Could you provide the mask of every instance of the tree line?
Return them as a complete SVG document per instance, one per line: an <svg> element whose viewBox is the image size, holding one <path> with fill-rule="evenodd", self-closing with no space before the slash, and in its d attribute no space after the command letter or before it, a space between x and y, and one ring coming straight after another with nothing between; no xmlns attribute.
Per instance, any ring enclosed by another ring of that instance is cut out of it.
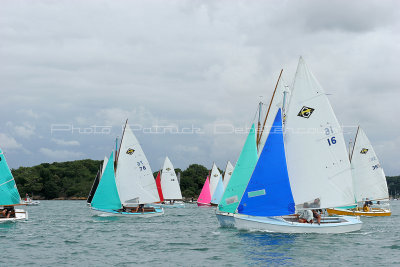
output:
<svg viewBox="0 0 400 267"><path fill-rule="evenodd" d="M86 159L80 160L64 162L44 163L31 167L22 167L11 170L17 184L18 190L23 198L26 193L39 199L72 198L86 198L91 188L93 181L103 161ZM187 169L182 170L178 168L174 170L180 173L180 185L183 196L187 198L196 197L199 195L203 185L209 172L207 168L198 164L191 164ZM389 192L392 197L399 197L400 193L400 176L394 176L392 177L387 177ZM158 171L153 174L156 177Z"/></svg>

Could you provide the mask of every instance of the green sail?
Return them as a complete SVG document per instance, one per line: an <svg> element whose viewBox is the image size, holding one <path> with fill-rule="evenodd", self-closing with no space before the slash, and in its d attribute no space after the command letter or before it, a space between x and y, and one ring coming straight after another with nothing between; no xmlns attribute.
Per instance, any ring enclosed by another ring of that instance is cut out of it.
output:
<svg viewBox="0 0 400 267"><path fill-rule="evenodd" d="M19 204L20 202L20 197L15 181L9 168L3 153L1 149L0 150L0 205L3 206L8 205Z"/></svg>
<svg viewBox="0 0 400 267"><path fill-rule="evenodd" d="M231 213L235 213L244 192L247 186L253 172L258 159L256 141L255 128L254 124L253 124L242 150L233 172L230 180L226 188L218 207L219 211Z"/></svg>
<svg viewBox="0 0 400 267"><path fill-rule="evenodd" d="M92 207L97 209L112 210L117 210L121 208L121 203L118 192L115 179L114 165L113 156L113 151L110 156L107 164L96 191L93 197L91 204Z"/></svg>

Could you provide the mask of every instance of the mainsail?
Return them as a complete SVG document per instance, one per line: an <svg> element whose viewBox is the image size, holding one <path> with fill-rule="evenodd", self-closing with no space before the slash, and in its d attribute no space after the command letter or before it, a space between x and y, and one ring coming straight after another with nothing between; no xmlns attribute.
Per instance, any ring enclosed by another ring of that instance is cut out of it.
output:
<svg viewBox="0 0 400 267"><path fill-rule="evenodd" d="M228 161L227 164L224 175L223 183L225 189L226 188L232 175L234 168L230 161Z"/></svg>
<svg viewBox="0 0 400 267"><path fill-rule="evenodd" d="M0 206L20 204L20 197L15 181L9 168L4 155L1 149L0 150Z"/></svg>
<svg viewBox="0 0 400 267"><path fill-rule="evenodd" d="M100 181L96 191L91 202L91 207L98 209L111 210L117 210L121 208L121 203L116 184L115 177L114 168L113 151L110 156L110 159L107 164L104 168L104 172L101 180Z"/></svg>
<svg viewBox="0 0 400 267"><path fill-rule="evenodd" d="M133 203L137 204L154 203L160 201L152 172L148 161L138 141L128 125L127 124L121 141L120 150L118 158L118 163L116 173L116 180L119 194L122 203L125 204Z"/></svg>
<svg viewBox="0 0 400 267"><path fill-rule="evenodd" d="M231 177L217 209L222 212L234 213L238 206L241 198L245 190L256 164L258 159L257 152L256 139L255 128L254 124L253 124L237 161Z"/></svg>
<svg viewBox="0 0 400 267"><path fill-rule="evenodd" d="M352 172L354 183L354 188L356 200L358 202L364 201L368 198L370 200L385 200L389 199L387 184L385 175L373 148L368 138L363 130L359 126L357 133L351 159Z"/></svg>
<svg viewBox="0 0 400 267"><path fill-rule="evenodd" d="M285 130L285 143L289 177L296 208L301 209L310 206L317 208L324 208L346 206L354 203L354 198L350 165L347 154L343 134L341 128L328 99L323 89L305 64L304 60L300 58L295 77L288 109Z"/></svg>
<svg viewBox="0 0 400 267"><path fill-rule="evenodd" d="M219 179L221 175L215 163L213 163L213 166L211 171L210 180L210 190L211 196L213 195L217 187L219 180Z"/></svg>
<svg viewBox="0 0 400 267"><path fill-rule="evenodd" d="M182 200L182 197L180 188L176 174L173 166L171 162L167 156L164 162L163 168L161 176L161 182L162 192L165 200Z"/></svg>
<svg viewBox="0 0 400 267"><path fill-rule="evenodd" d="M287 215L295 213L295 206L291 190L287 169L284 146L282 127L282 122L281 109L278 109L275 119L253 173L241 200L238 209L238 213L255 216L276 216Z"/></svg>

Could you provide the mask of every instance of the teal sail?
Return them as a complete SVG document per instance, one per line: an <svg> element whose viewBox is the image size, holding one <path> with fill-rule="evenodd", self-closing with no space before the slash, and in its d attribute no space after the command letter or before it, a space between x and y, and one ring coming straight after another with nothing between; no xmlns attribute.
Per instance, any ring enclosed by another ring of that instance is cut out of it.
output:
<svg viewBox="0 0 400 267"><path fill-rule="evenodd" d="M219 211L223 212L234 213L238 206L241 198L245 190L256 164L258 159L256 141L255 126L253 124L247 138L233 172L230 180L226 188L218 207Z"/></svg>
<svg viewBox="0 0 400 267"><path fill-rule="evenodd" d="M91 207L98 209L109 210L117 210L122 207L117 188L115 179L113 151L110 156L107 164L91 203Z"/></svg>
<svg viewBox="0 0 400 267"><path fill-rule="evenodd" d="M276 115L274 122L267 139L256 166L238 207L238 213L255 216L276 216L287 215L295 213L295 206L289 180L284 145L282 127L282 120L281 109L279 109Z"/></svg>
<svg viewBox="0 0 400 267"><path fill-rule="evenodd" d="M221 174L216 188L211 200L211 204L215 204L217 205L219 204L224 192L224 187L222 179L222 178Z"/></svg>
<svg viewBox="0 0 400 267"><path fill-rule="evenodd" d="M20 203L20 197L15 181L9 168L3 153L1 149L0 150L0 204L1 206L18 204Z"/></svg>

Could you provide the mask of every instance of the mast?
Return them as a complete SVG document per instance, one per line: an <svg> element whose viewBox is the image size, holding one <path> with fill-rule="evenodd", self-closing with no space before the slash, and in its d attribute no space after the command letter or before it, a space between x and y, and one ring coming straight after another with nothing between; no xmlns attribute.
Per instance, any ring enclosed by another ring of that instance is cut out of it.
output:
<svg viewBox="0 0 400 267"><path fill-rule="evenodd" d="M128 119L126 119L126 120L123 132L120 143L120 146L118 150L118 153L116 153L116 157L114 158L116 158L115 162L115 166L117 166L117 164L118 160L121 147L121 146L123 139L125 131L127 125ZM116 152L117 150L117 144L116 146ZM115 169L116 171L116 168Z"/></svg>
<svg viewBox="0 0 400 267"><path fill-rule="evenodd" d="M270 102L267 112L267 113L264 120L263 126L262 126L260 135L257 135L257 141L256 139L257 147L258 147L264 129L268 116L272 103L273 100L277 89L277 87L279 83L283 70L284 69L281 69L276 85L272 96Z"/></svg>
<svg viewBox="0 0 400 267"><path fill-rule="evenodd" d="M259 140L261 135L260 134L261 120L260 122L261 118L261 115L262 103L260 100L258 110L259 115L258 116L258 121L257 136L257 140Z"/></svg>
<svg viewBox="0 0 400 267"><path fill-rule="evenodd" d="M353 147L350 157L350 163L353 155L356 142L360 127L361 126L358 126L357 131L355 138Z"/></svg>

